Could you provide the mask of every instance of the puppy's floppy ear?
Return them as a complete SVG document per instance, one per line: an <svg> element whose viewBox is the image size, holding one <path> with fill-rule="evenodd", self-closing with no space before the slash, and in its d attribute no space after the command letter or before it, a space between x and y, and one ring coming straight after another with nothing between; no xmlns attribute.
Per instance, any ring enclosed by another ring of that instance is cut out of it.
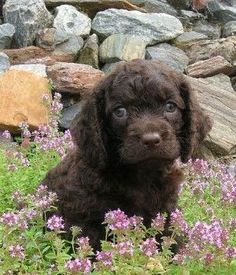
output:
<svg viewBox="0 0 236 275"><path fill-rule="evenodd" d="M185 109L183 112L183 118L184 124L181 133L181 160L186 163L193 153L204 139L212 127L212 122L208 116L204 113L199 104L190 86L187 81L182 78L179 84L179 88L181 92L181 95L184 101L185 105Z"/></svg>
<svg viewBox="0 0 236 275"><path fill-rule="evenodd" d="M99 83L94 89L92 95L89 96L82 109L80 114L73 121L70 129L72 137L74 142L79 148L81 152L82 157L86 160L87 163L93 167L102 168L106 166L107 157L105 141L106 139L104 127L105 113L105 95L112 81L112 77L108 76Z"/></svg>

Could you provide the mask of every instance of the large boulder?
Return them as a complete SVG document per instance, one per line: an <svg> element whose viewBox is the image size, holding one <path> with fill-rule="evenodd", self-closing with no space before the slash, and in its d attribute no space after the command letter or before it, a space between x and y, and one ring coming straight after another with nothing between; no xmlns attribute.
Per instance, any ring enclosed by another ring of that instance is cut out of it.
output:
<svg viewBox="0 0 236 275"><path fill-rule="evenodd" d="M146 52L146 59L150 59L157 60L161 61L165 63L175 70L182 72L184 71L187 66L189 62L189 58L188 57L183 50L180 49L167 43L161 43L155 46L147 47Z"/></svg>
<svg viewBox="0 0 236 275"><path fill-rule="evenodd" d="M103 39L113 34L129 34L137 36L140 36L148 42L148 44L155 44L161 42L170 40L174 38L183 33L183 27L181 22L175 17L167 14L161 13L150 13L148 14L137 11L132 11L113 9L109 9L102 12L98 12L92 22L92 28L95 33L97 33L100 38Z"/></svg>
<svg viewBox="0 0 236 275"><path fill-rule="evenodd" d="M17 70L12 70L0 75L0 98L1 96L0 105L0 129L9 130L12 132L16 132L19 131L19 125L22 121L27 122L31 129L35 129L41 124L48 123L49 110L43 102L43 96L46 94L50 95L49 88L49 83L47 79L34 74L30 72L21 71Z"/></svg>
<svg viewBox="0 0 236 275"><path fill-rule="evenodd" d="M4 23L9 23L15 26L16 32L14 38L15 45L18 47L22 47L32 45L36 37L37 32L42 29L51 25L53 20L53 17L48 11L43 0L20 0L22 1L14 0L7 0L3 8Z"/></svg>
<svg viewBox="0 0 236 275"><path fill-rule="evenodd" d="M58 62L53 65L48 67L47 72L49 78L51 79L56 91L64 93L79 94L83 97L92 90L93 86L99 81L104 74L103 72L92 67L88 65L72 63Z"/></svg>
<svg viewBox="0 0 236 275"><path fill-rule="evenodd" d="M206 141L207 147L211 149L211 150L215 156L220 156L232 154L236 154L236 108L235 110L236 94L227 84L224 88L217 83L212 83L212 77L209 81L207 78L194 78L186 76L192 87L197 91L197 95L199 99L201 105L203 109L205 109L213 121L213 127Z"/></svg>
<svg viewBox="0 0 236 275"><path fill-rule="evenodd" d="M2 49L9 48L11 45L13 36L15 33L15 27L11 24L8 23L0 25L0 49Z"/></svg>
<svg viewBox="0 0 236 275"><path fill-rule="evenodd" d="M70 5L61 5L55 9L55 17L53 25L55 27L56 31L62 32L69 35L70 36L80 36L84 37L89 35L91 28L91 19L87 16L84 14L80 12L74 7Z"/></svg>
<svg viewBox="0 0 236 275"><path fill-rule="evenodd" d="M99 53L100 61L104 63L110 63L123 60L126 61L130 61L134 59L144 59L145 55L145 50L146 44L141 38L130 35L124 34L115 34L110 36L104 40L100 47Z"/></svg>

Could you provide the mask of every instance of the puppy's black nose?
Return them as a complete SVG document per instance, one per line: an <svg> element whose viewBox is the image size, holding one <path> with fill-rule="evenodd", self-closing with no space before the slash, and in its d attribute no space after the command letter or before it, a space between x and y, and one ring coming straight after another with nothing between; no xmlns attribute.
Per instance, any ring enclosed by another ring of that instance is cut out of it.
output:
<svg viewBox="0 0 236 275"><path fill-rule="evenodd" d="M146 146L150 147L154 146L158 146L159 145L161 141L161 137L160 136L157 132L152 132L154 133L147 133L143 135L141 139L143 144Z"/></svg>

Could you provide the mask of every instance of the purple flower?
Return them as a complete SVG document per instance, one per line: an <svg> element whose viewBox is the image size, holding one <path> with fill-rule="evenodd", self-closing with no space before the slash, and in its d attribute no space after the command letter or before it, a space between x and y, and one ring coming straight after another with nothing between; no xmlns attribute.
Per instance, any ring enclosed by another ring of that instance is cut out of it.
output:
<svg viewBox="0 0 236 275"><path fill-rule="evenodd" d="M117 251L119 255L124 256L133 256L134 251L134 247L131 241L127 241L123 242L120 242L116 244L113 245L113 246Z"/></svg>
<svg viewBox="0 0 236 275"><path fill-rule="evenodd" d="M154 238L150 238L144 241L143 242L140 246L140 250L147 256L150 257L157 253L158 251L157 247L157 243L155 239Z"/></svg>
<svg viewBox="0 0 236 275"><path fill-rule="evenodd" d="M166 223L166 218L162 215L159 213L158 213L155 218L155 219L152 220L152 222L151 227L158 231L159 232L160 232L164 231L165 221Z"/></svg>
<svg viewBox="0 0 236 275"><path fill-rule="evenodd" d="M61 216L60 218L59 216L53 215L52 217L48 219L47 223L47 227L51 230L57 231L61 229L64 229L64 222Z"/></svg>
<svg viewBox="0 0 236 275"><path fill-rule="evenodd" d="M87 237L82 237L78 238L76 242L78 246L77 250L78 248L78 250L84 252L82 253L87 253L91 251L92 251L92 249L89 243L89 238Z"/></svg>
<svg viewBox="0 0 236 275"><path fill-rule="evenodd" d="M186 234L188 231L188 226L183 217L183 215L181 211L177 209L175 211L171 213L171 218L170 222L172 227L173 227L175 232L177 231L177 232L182 234L182 233Z"/></svg>
<svg viewBox="0 0 236 275"><path fill-rule="evenodd" d="M96 260L98 261L98 265L104 268L104 267L106 268L110 268L112 265L112 253L110 252L106 252L100 251L102 252L97 251L96 256Z"/></svg>
<svg viewBox="0 0 236 275"><path fill-rule="evenodd" d="M130 221L126 214L122 211L119 209L117 210L111 211L107 213L106 212L105 219L105 223L109 224L108 225L108 228L113 231L124 230L125 230L129 229L130 225Z"/></svg>
<svg viewBox="0 0 236 275"><path fill-rule="evenodd" d="M2 133L2 137L7 139L11 139L11 135L9 131L7 130L6 130Z"/></svg>
<svg viewBox="0 0 236 275"><path fill-rule="evenodd" d="M130 226L134 228L135 229L139 228L142 224L143 220L143 218L139 216L133 215L135 216L133 216L129 218Z"/></svg>
<svg viewBox="0 0 236 275"><path fill-rule="evenodd" d="M17 224L19 221L19 216L17 214L13 213L9 213L11 212L8 213L4 213L1 218L0 220L2 224L3 223L5 225L9 226L9 227L17 225Z"/></svg>
<svg viewBox="0 0 236 275"><path fill-rule="evenodd" d="M44 196L48 194L48 187L46 185L42 185L42 184L37 188L36 193L37 196L42 196L40 197Z"/></svg>
<svg viewBox="0 0 236 275"><path fill-rule="evenodd" d="M227 258L231 260L231 259L236 258L236 248L231 247L227 247L225 251L225 254Z"/></svg>
<svg viewBox="0 0 236 275"><path fill-rule="evenodd" d="M223 201L231 204L236 205L236 181L231 179L232 180L227 180L222 182L221 189L221 197Z"/></svg>
<svg viewBox="0 0 236 275"><path fill-rule="evenodd" d="M91 262L89 259L74 259L76 260L71 260L65 263L65 269L71 273L75 273L77 274L79 272L85 274L91 273L90 272L92 267Z"/></svg>
<svg viewBox="0 0 236 275"><path fill-rule="evenodd" d="M21 260L24 260L25 256L24 254L24 250L22 246L20 245L11 245L9 248L9 252L11 257L13 258L17 258Z"/></svg>

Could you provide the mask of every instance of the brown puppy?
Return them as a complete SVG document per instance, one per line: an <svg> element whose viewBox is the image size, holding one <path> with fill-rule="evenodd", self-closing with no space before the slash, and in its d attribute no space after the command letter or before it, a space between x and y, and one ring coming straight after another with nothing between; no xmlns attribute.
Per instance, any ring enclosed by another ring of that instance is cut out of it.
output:
<svg viewBox="0 0 236 275"><path fill-rule="evenodd" d="M74 120L71 131L76 147L58 166L50 171L43 183L48 186L49 190L57 193L59 200L58 205L59 213L63 216L68 232L71 226L76 225L81 227L85 235L89 235L93 248L99 249L100 239L104 238L104 228L101 224L107 211L119 208L130 216L137 215L144 217L144 224L148 226L159 211L169 213L176 210L179 186L182 179L182 174L175 164L175 160L180 157L185 163L212 127L209 118L204 115L189 86L182 76L163 64L153 61L136 60L121 65L111 74L102 80L86 103L80 116Z"/></svg>

